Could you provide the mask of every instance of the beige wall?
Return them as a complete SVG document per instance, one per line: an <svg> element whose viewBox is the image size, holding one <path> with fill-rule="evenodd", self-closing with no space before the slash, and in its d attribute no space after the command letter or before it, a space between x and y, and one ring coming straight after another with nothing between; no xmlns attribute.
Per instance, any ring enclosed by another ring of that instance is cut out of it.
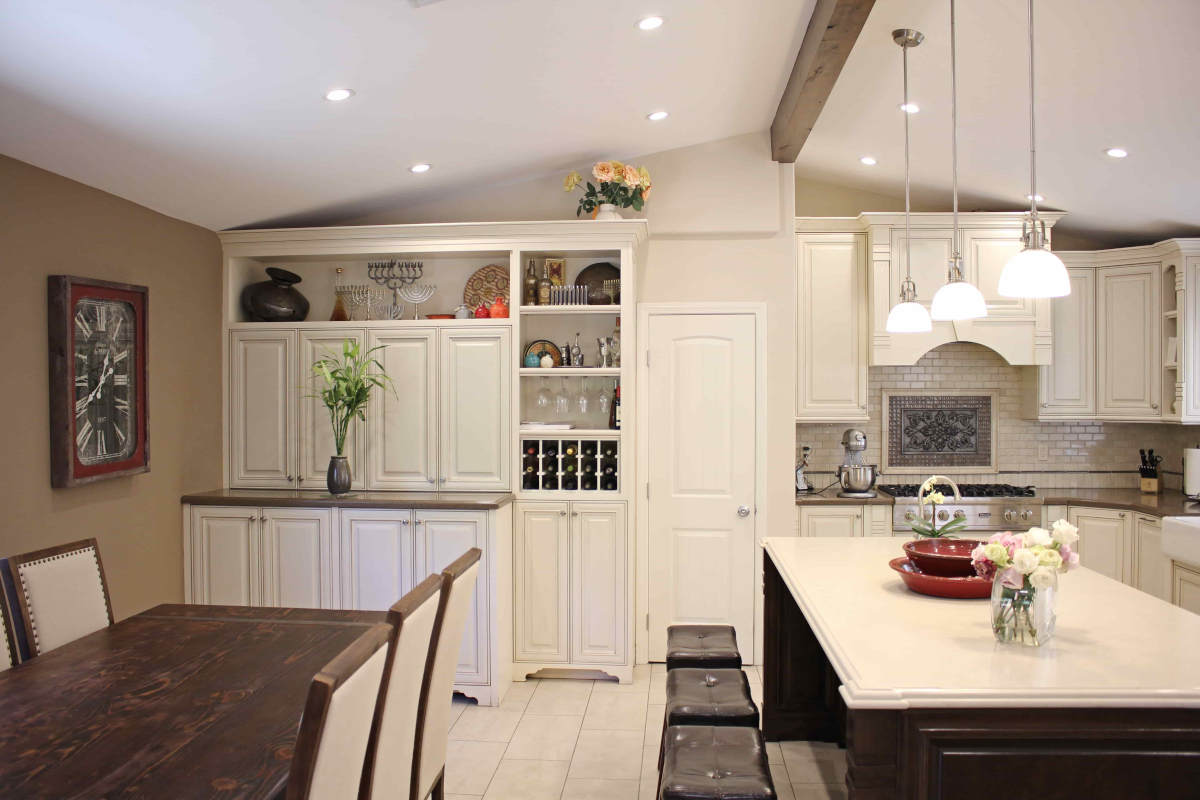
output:
<svg viewBox="0 0 1200 800"><path fill-rule="evenodd" d="M116 616L123 617L158 603L182 600L181 493L220 486L220 248L215 234L24 163L0 155L0 276L3 280L3 319L9 333L0 340L0 360L5 364L5 390L0 396L0 416L5 420L6 446L0 464L0 483L6 488L5 520L0 529L0 555L8 555L93 536L99 540ZM70 274L149 286L149 361L151 472L70 489L49 488L46 275Z"/></svg>

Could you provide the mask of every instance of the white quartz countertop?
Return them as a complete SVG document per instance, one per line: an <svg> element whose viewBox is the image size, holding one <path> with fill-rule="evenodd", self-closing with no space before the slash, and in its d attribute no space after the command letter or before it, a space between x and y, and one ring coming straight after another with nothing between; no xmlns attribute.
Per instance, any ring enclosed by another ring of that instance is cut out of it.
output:
<svg viewBox="0 0 1200 800"><path fill-rule="evenodd" d="M1200 617L1085 568L1060 576L1055 637L1040 648L996 643L990 628L990 601L934 598L910 592L887 562L903 554L898 539L773 537L763 544L842 682L841 693L849 708L961 707L1200 707Z"/></svg>

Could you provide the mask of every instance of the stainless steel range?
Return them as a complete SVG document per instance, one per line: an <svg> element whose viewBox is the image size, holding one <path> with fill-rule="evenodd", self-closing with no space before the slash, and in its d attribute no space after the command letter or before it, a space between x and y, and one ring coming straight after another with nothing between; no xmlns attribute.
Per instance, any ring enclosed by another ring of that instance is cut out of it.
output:
<svg viewBox="0 0 1200 800"><path fill-rule="evenodd" d="M934 488L946 497L946 502L936 507L939 524L956 518L967 519L967 529L961 536L968 537L975 533L988 534L997 531L1028 528L1040 524L1042 501L1033 487L1021 487L1005 484L958 484L961 500L955 500L952 487L946 484L939 484ZM906 531L910 529L910 523L923 513L927 521L934 512L931 504L922 509L917 500L920 484L897 484L893 485L879 485L878 489L894 497L893 531Z"/></svg>

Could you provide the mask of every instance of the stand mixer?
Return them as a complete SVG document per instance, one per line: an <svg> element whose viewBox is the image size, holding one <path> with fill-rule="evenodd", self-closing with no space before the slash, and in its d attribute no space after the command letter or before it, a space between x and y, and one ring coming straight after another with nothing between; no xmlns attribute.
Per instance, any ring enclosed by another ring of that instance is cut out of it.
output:
<svg viewBox="0 0 1200 800"><path fill-rule="evenodd" d="M873 489L877 474L877 465L868 465L863 463L862 454L868 445L865 433L857 429L847 429L843 435L842 442L845 452L843 463L838 467L837 476L842 489L838 493L838 497L853 498L872 498L877 496Z"/></svg>

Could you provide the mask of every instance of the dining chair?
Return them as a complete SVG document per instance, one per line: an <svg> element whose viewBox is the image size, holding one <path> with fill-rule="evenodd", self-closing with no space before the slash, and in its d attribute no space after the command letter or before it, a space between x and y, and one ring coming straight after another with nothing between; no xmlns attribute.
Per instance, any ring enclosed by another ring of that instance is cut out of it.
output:
<svg viewBox="0 0 1200 800"><path fill-rule="evenodd" d="M112 624L113 618L107 583L96 539L92 538L11 557L8 565L17 596L21 620L30 656L36 656Z"/></svg>
<svg viewBox="0 0 1200 800"><path fill-rule="evenodd" d="M0 586L0 629L3 635L3 639L0 643L0 648L3 652L0 656L0 671L6 670L19 663L16 642L13 632L12 617L7 594Z"/></svg>
<svg viewBox="0 0 1200 800"><path fill-rule="evenodd" d="M359 796L360 800L410 800L413 789L413 774L419 751L418 720L427 701L425 678L435 645L435 628L441 617L441 591L446 579L441 574L429 576L389 609L387 621L394 627L396 632L390 645L370 739Z"/></svg>
<svg viewBox="0 0 1200 800"><path fill-rule="evenodd" d="M418 752L414 755L416 766L413 778L413 800L423 800L432 794L433 800L444 800L444 770L453 693L453 683L467 617L476 582L481 552L480 548L472 548L443 571L439 607L440 621L435 624L434 645L424 679L426 700L423 710L418 712Z"/></svg>
<svg viewBox="0 0 1200 800"><path fill-rule="evenodd" d="M380 623L371 627L316 674L310 686L297 737L285 795L286 800L344 800L356 796L362 778L365 757L390 642L395 634L392 625Z"/></svg>

